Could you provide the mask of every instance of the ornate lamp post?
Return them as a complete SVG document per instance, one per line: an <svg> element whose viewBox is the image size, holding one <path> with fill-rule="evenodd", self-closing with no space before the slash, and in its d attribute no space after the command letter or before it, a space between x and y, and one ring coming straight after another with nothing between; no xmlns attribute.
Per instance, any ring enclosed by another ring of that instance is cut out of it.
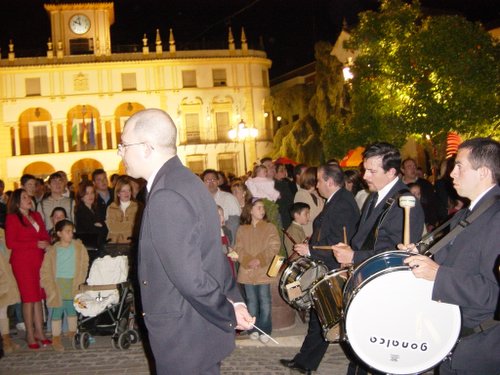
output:
<svg viewBox="0 0 500 375"><path fill-rule="evenodd" d="M243 145L243 150L245 174L247 171L246 145L246 139L255 139L258 135L258 129L251 127L247 127L246 123L242 119L235 129L231 129L228 133L229 139L237 141L241 141Z"/></svg>

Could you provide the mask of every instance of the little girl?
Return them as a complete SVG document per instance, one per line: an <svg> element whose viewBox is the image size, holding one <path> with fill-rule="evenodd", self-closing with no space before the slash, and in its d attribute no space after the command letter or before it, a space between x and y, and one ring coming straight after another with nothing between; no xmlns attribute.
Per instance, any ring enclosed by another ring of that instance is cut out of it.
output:
<svg viewBox="0 0 500 375"><path fill-rule="evenodd" d="M76 331L77 323L76 311L73 305L74 296L78 293L78 288L85 280L87 273L89 260L87 251L81 241L73 239L74 224L70 221L65 219L58 222L55 228L57 236L59 240L53 245L48 248L43 261L41 271L41 285L45 290L47 296L46 300L48 306L53 308L52 317L52 340L53 346L56 351L63 351L64 348L61 342L61 319L64 312L68 318L68 334L71 340Z"/></svg>
<svg viewBox="0 0 500 375"><path fill-rule="evenodd" d="M279 252L281 244L277 227L267 221L263 200L255 199L245 205L241 214L240 225L237 232L234 250L238 255L239 265L237 281L243 285L246 293L248 309L251 315L256 317L256 326L263 330L266 334L270 335L272 330L271 311L271 296L270 285L272 280L267 274L267 270L274 256ZM249 337L255 340L259 338L259 334L256 330L252 330ZM267 336L261 334L260 339L264 344L270 340Z"/></svg>

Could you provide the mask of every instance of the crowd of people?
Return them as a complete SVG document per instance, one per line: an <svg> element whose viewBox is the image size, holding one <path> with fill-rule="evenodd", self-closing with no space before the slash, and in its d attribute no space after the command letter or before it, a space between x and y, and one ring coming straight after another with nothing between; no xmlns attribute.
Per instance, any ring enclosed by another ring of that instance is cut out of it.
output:
<svg viewBox="0 0 500 375"><path fill-rule="evenodd" d="M97 169L92 173L92 180L84 179L72 191L65 172L59 171L51 174L46 182L29 174L22 175L19 188L13 191L2 192L0 234L0 248L2 255L0 282L6 292L0 295L0 331L2 335L4 351L8 353L18 349L18 345L11 340L9 334L11 323L20 331L25 331L28 348L35 350L52 344L55 350L62 351L61 336L62 331L71 339L77 328L76 312L73 306L73 298L77 294L79 285L85 282L90 263L95 259L106 254L106 247L113 244L129 244L131 252L135 251L143 203L141 191L145 184L127 176L113 176L114 185L108 187L108 178L105 170ZM52 339L46 338L46 332L51 332Z"/></svg>
<svg viewBox="0 0 500 375"><path fill-rule="evenodd" d="M91 180L81 181L73 193L63 172L55 172L44 182L30 175L21 177L20 188L10 193L0 224L5 227L5 236L0 237L0 253L3 257L1 283L9 283L9 298L0 297L0 328L7 351L17 349L9 339L7 307L21 300L22 310L16 317L22 316L29 349L52 344L61 351L60 336L64 330L63 317L67 318L67 329L70 335L75 332L75 314L70 302L77 283L82 282L89 263L87 252L99 256L108 243L139 244L141 254L137 274L146 324L158 371L172 373L193 373L206 365L205 373L218 373L220 362L234 348L234 330L238 328L251 339L267 343L272 332L271 277L266 273L275 255L308 257L323 262L329 270L359 264L377 254L402 247L404 211L397 203L400 196L416 196L416 203L410 214L409 240L413 244L464 207L474 208L488 196L498 196L500 150L498 142L487 139L470 140L461 145L455 162L446 159L439 178L432 182L419 174L416 159L402 159L398 149L382 141L366 148L360 169L343 170L335 159L319 166L276 164L269 158L260 159L251 174L238 177L208 168L197 176L188 171L176 156L174 124L167 114L158 110L146 110L132 117L126 124L119 149L129 175L113 177L109 187L106 172L101 169L94 171ZM480 218L489 224L470 223L467 229L482 240L482 248L467 248L469 241L463 238L453 241L434 259L418 255L407 258L415 276L435 281L433 299L460 305L463 316L463 334L454 354L441 365L443 374L493 374L499 365L493 349L500 341L497 317L499 242L496 233L500 212L497 199ZM301 348L293 359L280 359L282 366L307 374L317 369L328 347L316 312L311 308L308 331ZM347 374L374 373L347 346L345 350L350 362ZM43 300L50 309L52 341L45 336ZM479 359L470 360L474 353L474 346L485 348ZM331 246L331 252L318 250L317 246ZM190 326L179 336L174 332ZM412 244L404 248L412 252Z"/></svg>

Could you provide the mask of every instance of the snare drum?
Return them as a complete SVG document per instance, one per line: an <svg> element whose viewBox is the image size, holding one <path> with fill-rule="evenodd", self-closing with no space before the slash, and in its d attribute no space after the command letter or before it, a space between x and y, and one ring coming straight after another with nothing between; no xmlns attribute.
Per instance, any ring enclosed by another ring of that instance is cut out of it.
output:
<svg viewBox="0 0 500 375"><path fill-rule="evenodd" d="M280 293L283 299L290 305L296 309L301 310L306 310L310 308L312 304L309 293L309 291L314 282L323 277L328 271L328 269L324 263L320 261L316 261L305 257L301 257L295 261L286 268L281 276L279 286Z"/></svg>
<svg viewBox="0 0 500 375"><path fill-rule="evenodd" d="M397 374L414 374L423 372L435 366L449 354L457 342L461 324L460 312L458 306L445 303L440 303L432 300L433 282L415 277L403 260L411 255L403 251L390 251L376 255L363 263L352 273L351 278L346 282L344 293L345 334L348 342L359 358L371 367L384 373Z"/></svg>
<svg viewBox="0 0 500 375"><path fill-rule="evenodd" d="M342 316L342 298L344 286L349 276L349 269L338 269L329 272L319 281L314 284L310 292L313 303L322 327L325 340L332 342L338 341L339 335L338 325Z"/></svg>

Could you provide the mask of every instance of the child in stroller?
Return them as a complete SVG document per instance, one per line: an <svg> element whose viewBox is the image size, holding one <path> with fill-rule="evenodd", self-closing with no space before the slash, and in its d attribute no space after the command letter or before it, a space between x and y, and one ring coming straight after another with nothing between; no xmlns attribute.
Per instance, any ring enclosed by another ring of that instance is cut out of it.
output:
<svg viewBox="0 0 500 375"><path fill-rule="evenodd" d="M97 258L91 266L86 285L80 285L80 293L75 296L74 305L79 314L77 330L73 340L73 348L86 350L90 346L91 335L111 335L112 346L116 349L127 350L130 345L139 341L139 335L134 326L134 296L131 284L128 280L129 267L127 256L120 256L112 257L108 255L102 258Z"/></svg>

